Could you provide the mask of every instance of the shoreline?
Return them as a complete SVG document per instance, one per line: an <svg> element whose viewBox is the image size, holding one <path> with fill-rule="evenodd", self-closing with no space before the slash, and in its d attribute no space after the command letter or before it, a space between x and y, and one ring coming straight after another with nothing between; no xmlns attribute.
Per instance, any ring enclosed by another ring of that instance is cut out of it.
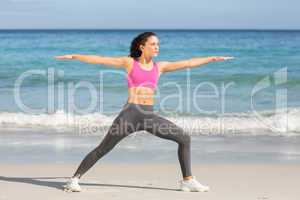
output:
<svg viewBox="0 0 300 200"><path fill-rule="evenodd" d="M260 136L203 136L192 137L192 164L199 164L275 164L279 163L292 164L300 164L300 146L299 148L300 137ZM93 149L102 141L103 135L88 136L72 135L72 134L53 132L49 130L41 133L39 130L21 131L2 131L0 141L0 159L2 163L19 164L33 163L37 164L42 163L48 164L55 163L59 164L63 163L67 164L72 163L77 164ZM146 133L137 133L137 134L129 136L122 141L110 152L99 161L109 164L136 164L167 163L178 164L177 151L177 144L171 141L161 139Z"/></svg>

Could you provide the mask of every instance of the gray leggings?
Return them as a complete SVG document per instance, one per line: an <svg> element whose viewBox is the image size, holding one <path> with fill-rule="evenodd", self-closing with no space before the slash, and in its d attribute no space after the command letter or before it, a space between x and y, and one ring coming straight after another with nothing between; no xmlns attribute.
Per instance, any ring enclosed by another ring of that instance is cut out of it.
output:
<svg viewBox="0 0 300 200"><path fill-rule="evenodd" d="M192 176L191 171L191 146L190 148L191 141L190 136L183 131L183 129L177 126L173 123L168 120L161 117L153 113L153 106L147 105L142 105L127 103L123 109L113 122L113 123L108 132L100 144L85 157L78 168L74 175L79 178L91 168L99 159L112 150L114 146L124 138L130 134L139 131L144 130L156 136L166 139L174 141L178 144L178 150L177 152L182 174L183 177Z"/></svg>

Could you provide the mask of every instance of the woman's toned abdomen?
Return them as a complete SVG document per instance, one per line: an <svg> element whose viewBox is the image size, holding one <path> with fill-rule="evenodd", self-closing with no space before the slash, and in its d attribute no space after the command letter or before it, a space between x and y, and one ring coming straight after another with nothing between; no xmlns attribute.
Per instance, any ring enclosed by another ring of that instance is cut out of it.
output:
<svg viewBox="0 0 300 200"><path fill-rule="evenodd" d="M153 105L154 103L154 90L150 89L151 88L141 87L133 87L128 89L128 103L140 104L145 105Z"/></svg>

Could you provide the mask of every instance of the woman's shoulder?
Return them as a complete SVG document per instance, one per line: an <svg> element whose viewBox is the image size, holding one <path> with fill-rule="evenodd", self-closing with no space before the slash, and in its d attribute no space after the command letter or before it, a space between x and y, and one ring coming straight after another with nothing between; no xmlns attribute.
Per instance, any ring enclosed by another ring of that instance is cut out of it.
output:
<svg viewBox="0 0 300 200"><path fill-rule="evenodd" d="M169 62L166 61L157 61L155 62L157 66L160 70Z"/></svg>
<svg viewBox="0 0 300 200"><path fill-rule="evenodd" d="M125 57L122 57L124 64L127 69L130 68L131 68L132 64L133 66L134 60L133 58L128 56L123 56Z"/></svg>
<svg viewBox="0 0 300 200"><path fill-rule="evenodd" d="M135 60L134 58L128 56L126 59L126 66L127 72L130 72L133 67Z"/></svg>

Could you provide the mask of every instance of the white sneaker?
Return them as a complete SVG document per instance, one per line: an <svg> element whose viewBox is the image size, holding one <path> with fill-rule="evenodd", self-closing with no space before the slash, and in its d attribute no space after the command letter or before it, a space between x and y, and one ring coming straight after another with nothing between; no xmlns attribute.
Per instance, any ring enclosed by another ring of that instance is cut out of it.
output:
<svg viewBox="0 0 300 200"><path fill-rule="evenodd" d="M81 188L79 184L78 185L79 179L76 177L72 178L70 178L67 182L65 186L64 184L64 191L69 192L80 192L81 190Z"/></svg>
<svg viewBox="0 0 300 200"><path fill-rule="evenodd" d="M190 192L208 192L210 190L209 186L206 186L201 184L197 181L195 176L192 177L194 178L187 180L181 180L180 183L180 187L181 191Z"/></svg>

